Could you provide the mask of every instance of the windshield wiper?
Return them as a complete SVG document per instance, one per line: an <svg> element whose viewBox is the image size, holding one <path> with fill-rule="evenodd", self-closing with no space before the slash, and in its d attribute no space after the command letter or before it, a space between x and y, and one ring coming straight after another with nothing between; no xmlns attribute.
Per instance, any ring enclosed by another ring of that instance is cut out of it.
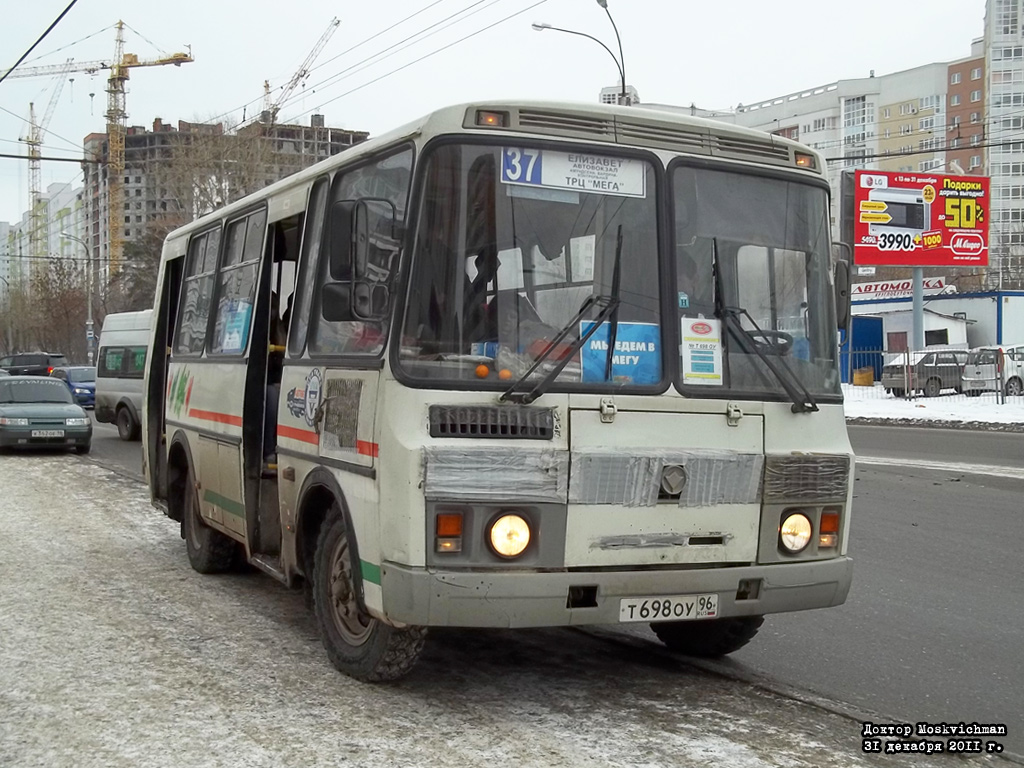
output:
<svg viewBox="0 0 1024 768"><path fill-rule="evenodd" d="M561 330L534 362L532 366L499 397L499 403L508 400L523 404L529 404L538 398L565 367L571 359L612 313L618 306L618 298L614 296L590 295L577 313ZM572 343L564 355L540 381L529 392L519 393L515 392L547 359L564 339L577 325L591 308L600 305L601 310L589 329Z"/></svg>
<svg viewBox="0 0 1024 768"><path fill-rule="evenodd" d="M747 340L747 344L764 363L784 389L792 402L793 413L813 412L819 410L814 398L800 380L787 365L777 366L762 349L755 335L742 326L740 316L744 314L763 339L767 337L745 308L725 307L722 291L722 279L718 254L717 237L713 241L713 250L716 314L725 321L729 321L738 335Z"/></svg>
<svg viewBox="0 0 1024 768"><path fill-rule="evenodd" d="M623 238L622 225L620 224L617 230L617 238L613 269L611 296L615 303L610 315L608 347L605 368L605 381L611 381L615 346L617 338L618 316L618 309L620 290L621 268L621 258Z"/></svg>

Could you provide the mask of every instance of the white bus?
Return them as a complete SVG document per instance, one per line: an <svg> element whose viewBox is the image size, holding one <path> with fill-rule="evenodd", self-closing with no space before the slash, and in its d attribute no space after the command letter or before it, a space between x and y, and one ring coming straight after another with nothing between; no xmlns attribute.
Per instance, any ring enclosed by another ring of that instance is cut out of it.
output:
<svg viewBox="0 0 1024 768"><path fill-rule="evenodd" d="M854 459L845 427L837 355L837 330L848 320L848 265L831 257L828 188L821 154L778 136L685 116L618 106L499 102L453 106L346 151L169 234L163 249L151 343L146 382L144 458L153 501L180 525L192 568L210 574L244 559L285 584L308 588L328 656L338 669L360 680L394 679L412 668L431 626L522 627L648 622L667 647L687 654L719 657L748 643L769 613L840 605L846 598L853 574L848 548Z"/></svg>

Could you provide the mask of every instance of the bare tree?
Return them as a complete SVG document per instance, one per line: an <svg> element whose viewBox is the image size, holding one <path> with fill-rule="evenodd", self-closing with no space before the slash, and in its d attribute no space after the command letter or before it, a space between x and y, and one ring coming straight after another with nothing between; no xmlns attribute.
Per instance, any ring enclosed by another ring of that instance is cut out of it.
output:
<svg viewBox="0 0 1024 768"><path fill-rule="evenodd" d="M84 269L71 260L54 259L49 261L45 269L37 272L33 275L31 287L31 301L26 303L24 338L32 346L46 351L62 353L71 361L86 361L86 345L85 330L87 295L86 290L86 277Z"/></svg>

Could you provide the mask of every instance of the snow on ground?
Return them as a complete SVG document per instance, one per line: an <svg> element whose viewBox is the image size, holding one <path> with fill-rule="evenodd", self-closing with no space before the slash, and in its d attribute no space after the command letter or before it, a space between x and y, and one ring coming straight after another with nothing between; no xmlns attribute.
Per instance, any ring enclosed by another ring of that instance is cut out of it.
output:
<svg viewBox="0 0 1024 768"><path fill-rule="evenodd" d="M952 393L931 398L902 399L887 395L881 385L877 383L869 387L843 384L846 417L852 421L901 421L920 422L925 424L946 423L989 425L997 429L1017 426L1024 430L1024 396L1008 397L1004 403L998 402L995 393L976 397Z"/></svg>

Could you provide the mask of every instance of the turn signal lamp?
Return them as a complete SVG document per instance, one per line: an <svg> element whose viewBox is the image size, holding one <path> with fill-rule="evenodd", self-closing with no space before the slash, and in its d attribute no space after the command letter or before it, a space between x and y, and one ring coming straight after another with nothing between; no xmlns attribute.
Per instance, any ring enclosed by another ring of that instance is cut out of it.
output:
<svg viewBox="0 0 1024 768"><path fill-rule="evenodd" d="M517 514L504 514L492 523L489 533L490 544L495 552L502 557L511 558L517 557L526 549L529 544L531 536L530 528L526 520Z"/></svg>
<svg viewBox="0 0 1024 768"><path fill-rule="evenodd" d="M461 513L439 513L436 519L436 539L435 548L438 553L451 552L462 552L462 537L463 517Z"/></svg>
<svg viewBox="0 0 1024 768"><path fill-rule="evenodd" d="M508 114L503 112L478 110L476 114L476 122L478 126L489 127L507 127L508 121Z"/></svg>
<svg viewBox="0 0 1024 768"><path fill-rule="evenodd" d="M798 152L795 155L795 164L799 167L803 167L813 169L817 167L815 156Z"/></svg>
<svg viewBox="0 0 1024 768"><path fill-rule="evenodd" d="M834 548L838 542L839 520L839 511L832 508L827 508L822 512L819 530L819 549L824 548Z"/></svg>

